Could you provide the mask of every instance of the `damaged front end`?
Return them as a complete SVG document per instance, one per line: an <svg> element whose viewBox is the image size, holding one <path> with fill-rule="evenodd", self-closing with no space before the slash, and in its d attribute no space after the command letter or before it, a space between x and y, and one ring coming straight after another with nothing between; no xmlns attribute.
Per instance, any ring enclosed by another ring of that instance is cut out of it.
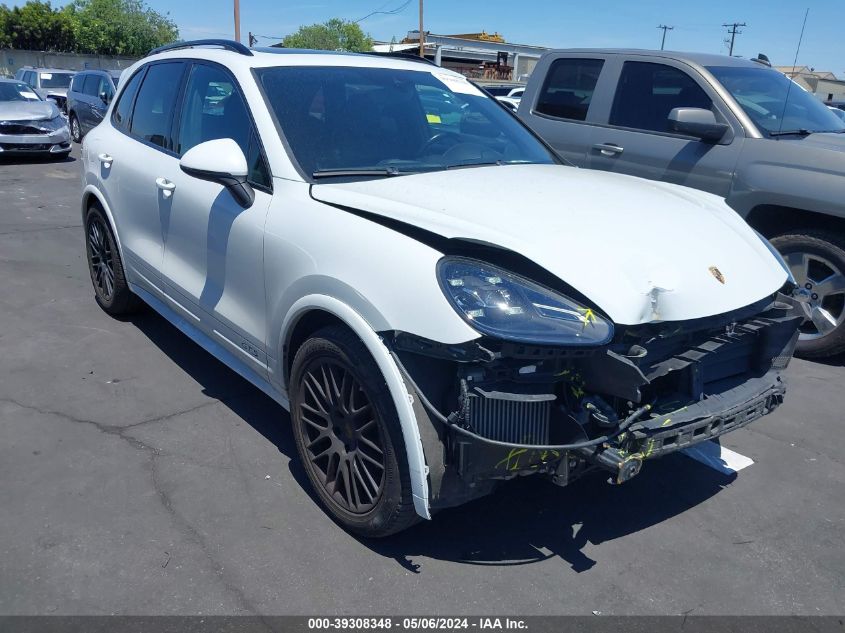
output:
<svg viewBox="0 0 845 633"><path fill-rule="evenodd" d="M783 400L786 387L780 375L791 359L803 313L795 300L781 293L731 313L691 321L656 323L618 328L609 343L593 348L522 344L486 336L466 344L445 345L400 332L381 333L415 395L414 402L429 470L431 509L453 506L489 492L497 481L538 473L563 486L591 469L608 470L612 483L622 483L639 473L643 462L737 429L774 410Z"/></svg>

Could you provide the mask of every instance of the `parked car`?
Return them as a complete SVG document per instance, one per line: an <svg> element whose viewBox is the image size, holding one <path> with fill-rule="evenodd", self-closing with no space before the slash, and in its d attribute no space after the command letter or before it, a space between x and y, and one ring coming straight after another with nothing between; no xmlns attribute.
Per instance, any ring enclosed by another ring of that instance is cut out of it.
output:
<svg viewBox="0 0 845 633"><path fill-rule="evenodd" d="M372 537L394 533L439 510L488 493L502 480L533 473L563 486L591 468L603 470L618 484L636 475L645 461L742 427L779 406L786 392L780 374L789 361L803 316L787 266L772 247L716 196L681 187L567 167L527 128L462 76L429 64L375 56L278 49L252 50L234 42L209 40L164 46L129 68L103 123L90 131L82 147L83 190L81 204L89 268L96 301L108 314L121 315L145 302L198 344L290 410L296 449L321 505L346 529Z"/></svg>
<svg viewBox="0 0 845 633"><path fill-rule="evenodd" d="M73 79L67 97L67 103L68 121L73 141L79 143L87 132L101 122L113 97L122 71L100 70L88 70L77 73Z"/></svg>
<svg viewBox="0 0 845 633"><path fill-rule="evenodd" d="M510 97L512 92L525 87L520 84L512 83L507 83L505 84L479 84L480 89L481 88L490 95L494 97Z"/></svg>
<svg viewBox="0 0 845 633"><path fill-rule="evenodd" d="M515 99L510 97L499 96L494 97L507 108L513 112L517 112L519 104L519 99Z"/></svg>
<svg viewBox="0 0 845 633"><path fill-rule="evenodd" d="M835 116L844 122L845 122L845 110L832 106L828 106Z"/></svg>
<svg viewBox="0 0 845 633"><path fill-rule="evenodd" d="M831 356L845 351L845 133L845 125L811 94L799 88L779 72L754 61L716 55L634 50L564 50L547 53L539 62L527 86L517 115L543 137L560 155L580 166L682 184L721 196L757 230L766 236L782 252L798 282L810 295L807 320L802 329L799 351L809 357ZM661 228L654 227L656 240Z"/></svg>
<svg viewBox="0 0 845 633"><path fill-rule="evenodd" d="M75 71L49 68L43 68L23 67L16 72L15 78L29 85L41 98L54 100L62 111L66 113L66 104L67 92Z"/></svg>
<svg viewBox="0 0 845 633"><path fill-rule="evenodd" d="M26 155L39 154L64 157L70 152L69 132L65 121L55 103L44 100L26 84L20 81L11 79L0 79L0 157L15 155Z"/></svg>

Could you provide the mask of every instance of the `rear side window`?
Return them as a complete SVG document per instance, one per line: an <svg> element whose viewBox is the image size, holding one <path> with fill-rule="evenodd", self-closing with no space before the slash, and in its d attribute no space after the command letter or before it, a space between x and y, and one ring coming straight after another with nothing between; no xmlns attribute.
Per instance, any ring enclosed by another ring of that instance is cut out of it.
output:
<svg viewBox="0 0 845 633"><path fill-rule="evenodd" d="M570 58L557 60L552 63L534 111L553 117L581 121L586 119L589 107L604 61L597 59Z"/></svg>
<svg viewBox="0 0 845 633"><path fill-rule="evenodd" d="M130 134L138 139L165 149L171 149L170 131L174 112L174 107L184 67L182 62L154 64L150 66L139 90L130 124Z"/></svg>
<svg viewBox="0 0 845 633"><path fill-rule="evenodd" d="M100 77L94 74L90 74L85 77L85 79L82 92L87 95L92 96L98 96L98 89L100 81Z"/></svg>
<svg viewBox="0 0 845 633"><path fill-rule="evenodd" d="M83 86L85 78L85 74L78 74L74 76L71 85L71 91L81 93L83 90Z"/></svg>
<svg viewBox="0 0 845 633"><path fill-rule="evenodd" d="M679 107L690 107L708 109L712 108L712 101L698 84L687 73L667 65L645 62L625 62L622 71L614 99L609 121L611 125L658 132L669 132L668 117L672 109Z"/></svg>
<svg viewBox="0 0 845 633"><path fill-rule="evenodd" d="M112 117L112 123L114 127L124 132L128 132L128 127L132 110L132 106L143 76L145 70L141 70L134 75L122 92L119 100L114 109Z"/></svg>
<svg viewBox="0 0 845 633"><path fill-rule="evenodd" d="M207 141L225 138L233 139L240 147L248 161L249 169L248 180L253 184L270 187L269 174L243 97L233 79L228 73L218 67L197 63L192 69L186 88L176 141L176 153L182 155L194 146Z"/></svg>

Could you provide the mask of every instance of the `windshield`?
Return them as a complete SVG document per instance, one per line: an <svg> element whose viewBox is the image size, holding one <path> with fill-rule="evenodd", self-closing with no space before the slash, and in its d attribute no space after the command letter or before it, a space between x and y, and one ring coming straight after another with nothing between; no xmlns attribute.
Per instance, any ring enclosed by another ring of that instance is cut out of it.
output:
<svg viewBox="0 0 845 633"><path fill-rule="evenodd" d="M30 86L22 83L0 82L0 102L19 101L40 101L40 97L34 92Z"/></svg>
<svg viewBox="0 0 845 633"><path fill-rule="evenodd" d="M67 88L70 84L73 74L71 73L40 73L40 86L42 89L57 88Z"/></svg>
<svg viewBox="0 0 845 633"><path fill-rule="evenodd" d="M774 134L793 131L822 132L845 130L845 126L822 102L778 71L766 68L736 67L708 67L709 71L722 83L751 119L764 133Z"/></svg>
<svg viewBox="0 0 845 633"><path fill-rule="evenodd" d="M494 100L484 95L468 81L443 72L351 67L275 67L256 71L271 109L274 113L296 160L307 175L335 171L354 178L349 172L369 170L368 175L391 175L485 164L552 163L558 162L540 142Z"/></svg>

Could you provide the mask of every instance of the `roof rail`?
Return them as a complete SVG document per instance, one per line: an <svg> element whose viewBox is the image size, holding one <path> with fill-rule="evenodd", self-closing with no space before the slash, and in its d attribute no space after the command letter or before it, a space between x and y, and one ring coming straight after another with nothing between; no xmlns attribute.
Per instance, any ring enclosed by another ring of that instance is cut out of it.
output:
<svg viewBox="0 0 845 633"><path fill-rule="evenodd" d="M363 54L384 57L389 57L422 63L424 63L438 67L439 67L434 61L411 53L406 53L401 51L391 52L384 52L368 51Z"/></svg>
<svg viewBox="0 0 845 633"><path fill-rule="evenodd" d="M247 56L253 56L252 51L241 43L233 40L221 39L203 39L197 40L178 42L164 45L149 51L146 56L152 55L168 51L205 46L214 46L218 47Z"/></svg>

